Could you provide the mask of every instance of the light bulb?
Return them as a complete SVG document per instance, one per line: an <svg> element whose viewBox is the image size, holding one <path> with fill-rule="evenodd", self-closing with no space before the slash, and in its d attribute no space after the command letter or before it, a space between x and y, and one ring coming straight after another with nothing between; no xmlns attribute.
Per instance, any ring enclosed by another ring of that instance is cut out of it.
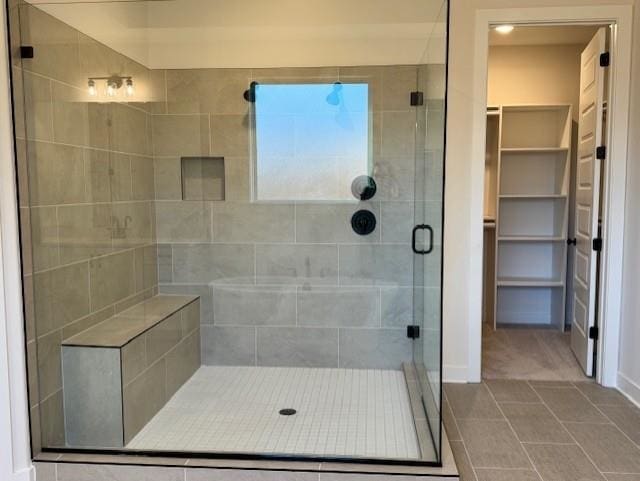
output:
<svg viewBox="0 0 640 481"><path fill-rule="evenodd" d="M112 82L108 82L107 84L107 88L106 92L109 97L111 97L115 96L116 92L116 88Z"/></svg>
<svg viewBox="0 0 640 481"><path fill-rule="evenodd" d="M134 89L132 79L127 79L126 82L126 95L129 97L133 95L134 93Z"/></svg>
<svg viewBox="0 0 640 481"><path fill-rule="evenodd" d="M88 92L90 96L96 96L97 92L94 80L89 80L88 83Z"/></svg>
<svg viewBox="0 0 640 481"><path fill-rule="evenodd" d="M500 25L496 27L495 28L496 31L501 34L507 34L511 33L514 29L514 26L512 25L508 25L504 24L506 25Z"/></svg>

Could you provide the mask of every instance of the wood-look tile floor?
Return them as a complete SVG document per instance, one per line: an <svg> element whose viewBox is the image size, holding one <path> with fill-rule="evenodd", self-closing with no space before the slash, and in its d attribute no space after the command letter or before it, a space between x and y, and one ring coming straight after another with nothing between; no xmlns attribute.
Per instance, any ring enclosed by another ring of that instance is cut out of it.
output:
<svg viewBox="0 0 640 481"><path fill-rule="evenodd" d="M482 375L484 379L514 379L537 380L581 381L587 379L581 369L570 348L570 331L565 333L550 329L504 328L500 328L495 331L485 323L483 327L482 354Z"/></svg>
<svg viewBox="0 0 640 481"><path fill-rule="evenodd" d="M640 481L640 410L616 390L604 388L592 382L487 380L479 384L446 384L443 411L444 421L462 481Z"/></svg>

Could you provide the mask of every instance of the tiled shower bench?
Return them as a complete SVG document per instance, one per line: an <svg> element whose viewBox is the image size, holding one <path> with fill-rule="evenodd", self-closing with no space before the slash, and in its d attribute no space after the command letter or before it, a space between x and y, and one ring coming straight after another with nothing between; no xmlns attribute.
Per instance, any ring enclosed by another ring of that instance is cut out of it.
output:
<svg viewBox="0 0 640 481"><path fill-rule="evenodd" d="M62 361L65 428L67 445L73 447L123 447L133 438L200 366L200 302L198 296L156 295L62 342Z"/></svg>

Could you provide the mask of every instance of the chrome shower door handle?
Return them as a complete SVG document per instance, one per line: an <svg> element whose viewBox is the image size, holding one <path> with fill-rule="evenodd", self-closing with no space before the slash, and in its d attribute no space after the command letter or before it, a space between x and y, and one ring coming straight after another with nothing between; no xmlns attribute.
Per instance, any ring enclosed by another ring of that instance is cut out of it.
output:
<svg viewBox="0 0 640 481"><path fill-rule="evenodd" d="M412 248L413 252L417 254L424 255L431 253L433 250L433 246L434 234L433 230L431 226L426 224L417 225L413 228L412 235ZM416 238L418 230L424 230L428 231L429 235L429 242L427 250L418 250L416 246Z"/></svg>

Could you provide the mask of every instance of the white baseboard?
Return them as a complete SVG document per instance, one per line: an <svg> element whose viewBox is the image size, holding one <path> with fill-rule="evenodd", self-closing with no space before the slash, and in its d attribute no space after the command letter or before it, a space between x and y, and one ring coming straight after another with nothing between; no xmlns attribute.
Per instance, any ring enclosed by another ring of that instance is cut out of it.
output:
<svg viewBox="0 0 640 481"><path fill-rule="evenodd" d="M443 365L443 383L468 383L468 370L467 366Z"/></svg>
<svg viewBox="0 0 640 481"><path fill-rule="evenodd" d="M35 469L32 465L19 471L9 474L9 478L8 481L36 481L36 476Z"/></svg>
<svg viewBox="0 0 640 481"><path fill-rule="evenodd" d="M617 386L618 390L622 392L628 399L640 408L640 385L634 382L623 374L618 371L617 378Z"/></svg>

